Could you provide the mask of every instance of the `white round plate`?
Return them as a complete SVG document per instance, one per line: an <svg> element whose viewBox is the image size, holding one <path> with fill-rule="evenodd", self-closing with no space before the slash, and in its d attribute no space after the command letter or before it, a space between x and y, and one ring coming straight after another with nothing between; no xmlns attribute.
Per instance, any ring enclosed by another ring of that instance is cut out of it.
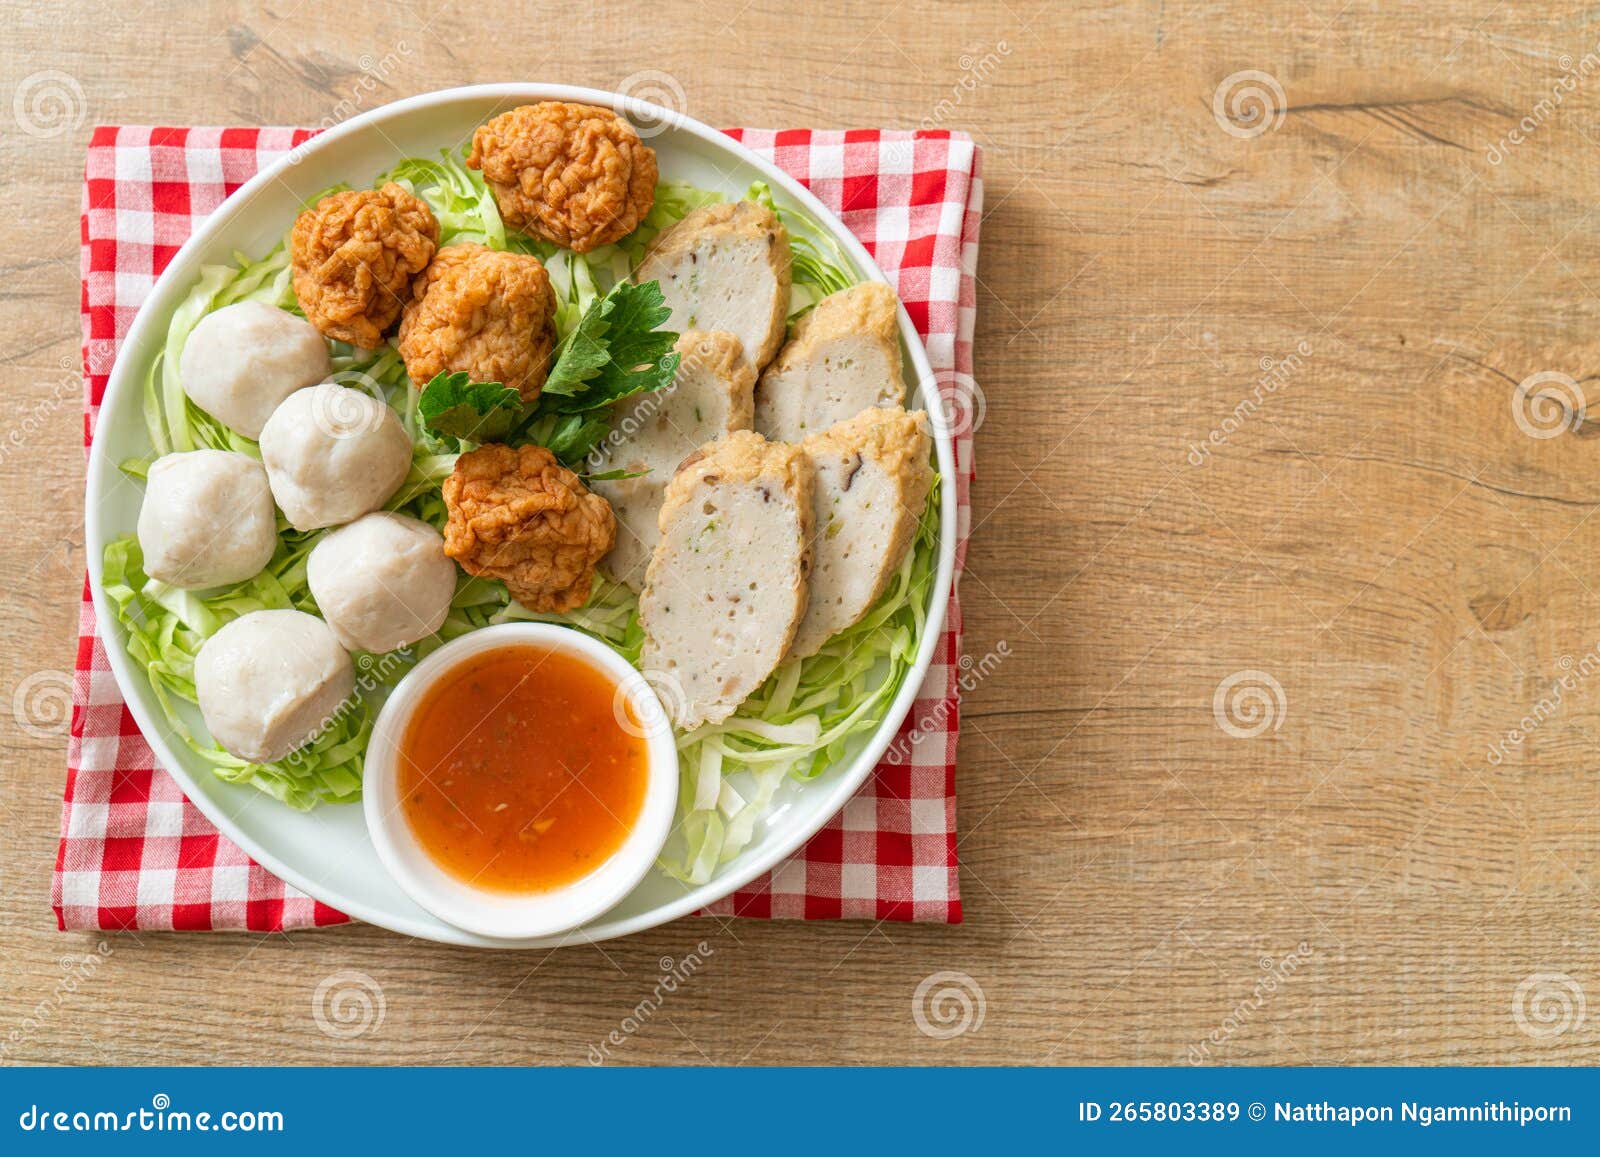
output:
<svg viewBox="0 0 1600 1157"><path fill-rule="evenodd" d="M162 344L170 315L208 264L231 262L233 252L262 255L282 238L305 200L338 181L362 187L403 156L436 156L441 148L458 148L488 117L523 103L560 99L609 107L651 129L663 179L686 180L737 199L757 178L768 182L780 204L803 208L829 230L863 279L885 280L861 245L825 207L793 179L723 134L678 113L599 90L554 85L504 84L460 88L417 96L373 110L324 132L258 173L198 228L166 269L136 317L109 380L90 457L86 499L86 545L93 598L110 663L130 709L158 759L205 815L260 864L300 890L360 920L423 939L495 947L534 947L603 940L657 926L717 901L779 864L835 815L862 784L893 738L927 672L941 630L954 565L956 505L952 443L943 422L933 423L941 482L940 550L917 660L879 728L843 761L809 784L785 783L755 838L705 885L691 887L656 870L606 916L558 937L512 942L473 935L441 921L406 897L385 871L367 834L361 806L323 806L304 814L248 786L224 783L176 737L170 737L145 673L126 653L126 638L102 589L102 562L105 544L134 530L142 489L122 476L116 463L150 452L140 407L143 372ZM920 403L933 416L940 414L938 390L923 345L902 308L900 326Z"/></svg>

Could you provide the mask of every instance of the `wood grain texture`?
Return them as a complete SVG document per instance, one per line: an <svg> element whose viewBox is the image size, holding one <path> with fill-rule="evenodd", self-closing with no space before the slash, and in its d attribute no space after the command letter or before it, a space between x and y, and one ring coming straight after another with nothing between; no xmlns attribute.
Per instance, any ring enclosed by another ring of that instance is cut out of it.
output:
<svg viewBox="0 0 1600 1157"><path fill-rule="evenodd" d="M35 671L70 670L82 562L77 221L83 150L92 122L302 123L438 87L517 77L617 87L643 69L675 76L690 113L713 124L965 127L987 150L977 369L985 394L971 564L963 591L970 655L1011 652L967 698L959 774L965 926L684 922L602 947L517 955L438 948L363 927L286 936L111 936L93 977L64 991L72 955L95 951L100 938L55 932L47 898L63 775L63 736L7 718L0 736L0 1038L12 1057L45 1062L582 1062L650 996L662 960L708 945L703 968L610 1051L616 1063L1589 1062L1600 1060L1600 1003L1580 1020L1573 991L1600 1002L1597 736L1600 519L1600 426L1531 437L1515 419L1518 382L1599 394L1600 72L1592 72L1600 21L1580 6L1305 4L972 2L730 5L709 19L697 3L570 5L416 6L274 3L11 7L0 21L0 217L5 223L0 285L5 627L0 689L7 697ZM318 982L351 968L383 987L384 1020L348 1041L321 1032L311 1010ZM944 1041L918 1031L912 997L925 976L963 971L982 989L982 1025ZM22 131L13 94L47 69L69 75L83 91L83 121L43 139ZM1256 738L1234 738L1213 711L1218 687L1239 671L1260 691L1272 718Z"/></svg>

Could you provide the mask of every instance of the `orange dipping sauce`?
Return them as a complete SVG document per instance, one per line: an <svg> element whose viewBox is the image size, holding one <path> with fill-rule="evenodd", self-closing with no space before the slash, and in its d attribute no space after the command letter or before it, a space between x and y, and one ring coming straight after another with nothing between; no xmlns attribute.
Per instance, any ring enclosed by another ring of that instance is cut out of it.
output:
<svg viewBox="0 0 1600 1157"><path fill-rule="evenodd" d="M423 695L400 742L398 784L402 810L417 841L442 868L468 884L488 890L517 893L547 891L574 882L601 865L620 848L641 815L648 779L647 742L623 730L614 714L617 685L608 675L578 657L532 645L499 648L466 660L438 679Z"/></svg>

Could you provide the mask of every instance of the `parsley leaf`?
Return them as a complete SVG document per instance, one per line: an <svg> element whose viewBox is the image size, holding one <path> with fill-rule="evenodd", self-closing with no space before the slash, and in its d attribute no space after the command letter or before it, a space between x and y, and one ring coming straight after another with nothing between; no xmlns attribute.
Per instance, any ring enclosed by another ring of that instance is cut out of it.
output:
<svg viewBox="0 0 1600 1157"><path fill-rule="evenodd" d="M497 441L507 436L523 415L522 399L518 391L497 382L474 382L466 372L441 371L424 387L418 400L418 415L423 426L449 448L458 450L460 439L479 443Z"/></svg>
<svg viewBox="0 0 1600 1157"><path fill-rule="evenodd" d="M466 372L442 372L425 386L417 403L420 423L450 449L459 449L460 441L520 444L530 441L546 447L565 465L576 468L610 429L610 407L614 402L634 394L661 389L671 383L681 356L672 350L679 334L657 328L671 317L657 282L638 285L622 281L593 303L558 348L555 362L535 406L525 407L518 392L499 383L473 382Z"/></svg>
<svg viewBox="0 0 1600 1157"><path fill-rule="evenodd" d="M638 284L622 281L589 307L576 327L559 345L554 366L541 392L541 409L547 413L573 414L603 406L634 394L660 389L671 382L681 356L672 350L679 334L658 328L672 316L656 281Z"/></svg>
<svg viewBox="0 0 1600 1157"><path fill-rule="evenodd" d="M563 414L543 414L525 430L526 438L548 448L563 465L574 468L583 461L593 448L610 430L609 414L602 412Z"/></svg>

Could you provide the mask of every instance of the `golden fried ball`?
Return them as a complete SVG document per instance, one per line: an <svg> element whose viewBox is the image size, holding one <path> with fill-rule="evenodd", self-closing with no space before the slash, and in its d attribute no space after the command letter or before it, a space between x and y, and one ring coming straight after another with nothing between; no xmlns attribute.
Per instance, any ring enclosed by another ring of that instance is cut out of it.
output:
<svg viewBox="0 0 1600 1157"><path fill-rule="evenodd" d="M399 348L411 380L421 387L442 371L466 371L474 381L497 382L519 390L526 402L536 399L545 380L556 337L554 322L556 299L544 265L534 256L493 250L470 242L441 249L413 285L413 298L405 308L399 331Z"/></svg>
<svg viewBox="0 0 1600 1157"><path fill-rule="evenodd" d="M575 474L561 466L546 448L530 445L514 448L499 444L489 444L461 455L442 489L448 512L444 551L472 575L502 580L518 603L537 612L563 612L579 608L589 599L596 565L614 545L615 520L608 502L587 490Z"/></svg>
<svg viewBox="0 0 1600 1157"><path fill-rule="evenodd" d="M376 349L410 297L411 280L434 256L440 227L426 203L397 184L390 183L377 190L354 190L328 195L297 218L290 237L293 284L300 305L308 320L326 336L366 349Z"/></svg>
<svg viewBox="0 0 1600 1157"><path fill-rule="evenodd" d="M581 253L620 239L634 230L653 205L658 171L654 150L643 144L631 124L607 108L567 102L545 102L516 108L492 119L475 131L468 167L480 168L506 222L530 236L540 237Z"/></svg>

